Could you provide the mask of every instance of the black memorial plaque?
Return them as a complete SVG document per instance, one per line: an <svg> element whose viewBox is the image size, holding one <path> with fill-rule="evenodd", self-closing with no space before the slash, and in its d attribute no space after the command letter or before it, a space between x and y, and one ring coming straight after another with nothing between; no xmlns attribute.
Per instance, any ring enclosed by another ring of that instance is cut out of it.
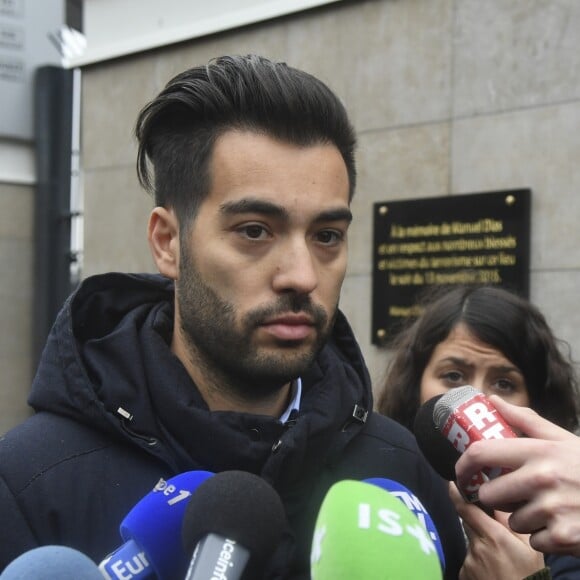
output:
<svg viewBox="0 0 580 580"><path fill-rule="evenodd" d="M464 284L497 284L517 292L527 298L529 291L530 212L531 194L529 189L374 203L373 279L372 288L372 342L378 345L385 344L406 320L419 314L417 299L428 287Z"/></svg>

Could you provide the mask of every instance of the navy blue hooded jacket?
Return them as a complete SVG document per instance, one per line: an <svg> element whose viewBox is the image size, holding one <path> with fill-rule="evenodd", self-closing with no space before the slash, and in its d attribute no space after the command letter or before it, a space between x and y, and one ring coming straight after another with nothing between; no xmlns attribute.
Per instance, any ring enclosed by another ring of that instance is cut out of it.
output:
<svg viewBox="0 0 580 580"><path fill-rule="evenodd" d="M372 395L368 373L357 344L342 313L338 315L331 340L303 378L303 392L299 414L285 425L268 416L229 412L210 412L184 367L169 348L173 327L173 282L156 275L129 275L112 273L88 278L66 302L49 336L28 401L36 414L0 439L0 570L22 552L43 544L66 544L99 561L121 544L118 527L125 514L163 478L167 479L181 472L200 469L215 472L236 469L256 473L272 484L282 499L290 526L289 541L283 543L273 556L264 578L307 578L313 528L320 505L331 484L342 479L389 478L402 483L419 497L434 521L443 542L447 565L447 578L456 578L465 553L464 539L444 483L422 457L411 434L396 423L372 412ZM387 553L383 565L388 569Z"/></svg>

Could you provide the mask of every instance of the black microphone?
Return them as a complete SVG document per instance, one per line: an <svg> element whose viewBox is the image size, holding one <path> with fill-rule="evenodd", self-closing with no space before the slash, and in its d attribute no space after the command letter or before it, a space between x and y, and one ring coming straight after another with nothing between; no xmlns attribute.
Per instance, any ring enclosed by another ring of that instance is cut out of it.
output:
<svg viewBox="0 0 580 580"><path fill-rule="evenodd" d="M192 556L185 580L238 580L244 577L252 580L261 577L264 567L279 541L286 527L285 511L280 498L272 486L258 476L247 472L233 470L219 473L201 483L187 505L182 526L182 539L186 554Z"/></svg>
<svg viewBox="0 0 580 580"><path fill-rule="evenodd" d="M419 447L430 464L443 479L450 481L456 481L455 465L461 454L445 436L441 432L435 423L433 417L433 410L436 404L443 395L439 395L430 399L420 407L415 417L413 429Z"/></svg>

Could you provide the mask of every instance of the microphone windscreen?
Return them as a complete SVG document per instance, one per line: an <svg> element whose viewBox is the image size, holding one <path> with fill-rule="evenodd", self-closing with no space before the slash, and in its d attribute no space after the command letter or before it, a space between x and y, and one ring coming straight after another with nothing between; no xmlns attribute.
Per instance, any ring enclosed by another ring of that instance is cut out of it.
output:
<svg viewBox="0 0 580 580"><path fill-rule="evenodd" d="M74 549L64 546L50 545L36 548L23 553L9 564L0 575L1 580L104 580L97 566L89 557Z"/></svg>
<svg viewBox="0 0 580 580"><path fill-rule="evenodd" d="M424 580L441 580L442 574L436 549L426 530L413 513L397 498L387 491L373 484L358 481L344 480L332 485L323 501L316 522L311 551L311 580L361 580L417 578Z"/></svg>
<svg viewBox="0 0 580 580"><path fill-rule="evenodd" d="M280 498L271 485L258 476L244 471L232 470L218 473L201 484L191 498L185 512L182 530L183 545L187 554L191 556L200 540L209 534L215 534L235 541L250 552L249 568L257 569L268 559L279 541L286 527L285 511Z"/></svg>
<svg viewBox="0 0 580 580"><path fill-rule="evenodd" d="M185 472L166 480L160 480L153 490L144 497L134 506L120 524L120 535L125 542L132 540L144 551L158 578L164 580L183 577L188 566L188 557L184 554L181 539L182 522L190 497L204 481L213 476L211 472L198 470Z"/></svg>
<svg viewBox="0 0 580 580"><path fill-rule="evenodd" d="M437 404L443 395L438 395L425 402L419 409L415 418L413 431L419 447L423 454L430 464L441 477L449 481L455 481L456 477L455 470L455 465L461 454L441 432L435 423L433 415L434 409Z"/></svg>
<svg viewBox="0 0 580 580"><path fill-rule="evenodd" d="M379 487L389 492L400 500L418 519L424 526L435 546L443 571L445 568L445 558L442 543L436 527L430 515L418 497L406 487L397 481L385 478L370 478L363 481L366 483L370 483Z"/></svg>
<svg viewBox="0 0 580 580"><path fill-rule="evenodd" d="M478 396L484 396L479 390L469 385L463 386L452 389L440 397L434 406L433 411L433 420L438 429L442 429L453 412L464 403L469 401Z"/></svg>

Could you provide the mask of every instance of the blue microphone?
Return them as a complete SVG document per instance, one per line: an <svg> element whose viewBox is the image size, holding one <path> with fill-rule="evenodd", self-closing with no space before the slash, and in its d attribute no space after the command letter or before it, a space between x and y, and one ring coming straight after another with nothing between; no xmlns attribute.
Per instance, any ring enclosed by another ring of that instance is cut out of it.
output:
<svg viewBox="0 0 580 580"><path fill-rule="evenodd" d="M369 478L362 481L378 486L387 491L398 498L417 517L427 531L434 544L438 555L442 570L445 570L445 558L442 543L433 520L417 496L402 484L393 480L385 478Z"/></svg>
<svg viewBox="0 0 580 580"><path fill-rule="evenodd" d="M65 546L49 545L36 548L23 553L9 564L0 575L0 580L103 580L103 577L95 563L87 556L76 550Z"/></svg>
<svg viewBox="0 0 580 580"><path fill-rule="evenodd" d="M139 580L156 576L158 580L171 580L184 577L189 561L184 552L181 539L182 522L189 499L200 484L214 474L207 471L189 471L180 474L166 481L161 479L152 490L133 507L120 524L120 534L125 543L104 559L99 565L102 575L110 580L118 580L128 578Z"/></svg>

